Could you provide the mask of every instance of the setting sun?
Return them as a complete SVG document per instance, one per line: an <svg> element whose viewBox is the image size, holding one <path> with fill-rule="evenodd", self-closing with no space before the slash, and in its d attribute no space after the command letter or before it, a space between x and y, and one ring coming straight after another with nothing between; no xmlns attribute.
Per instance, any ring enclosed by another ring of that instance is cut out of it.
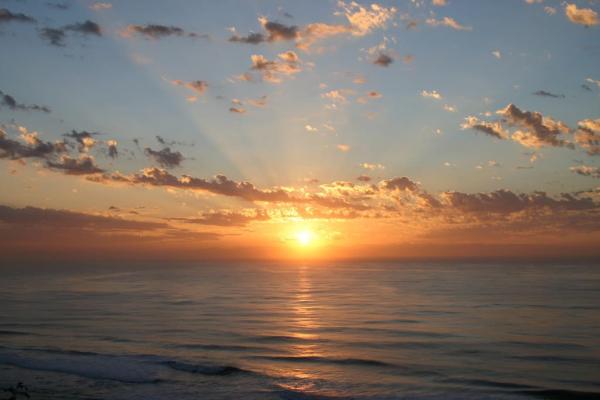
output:
<svg viewBox="0 0 600 400"><path fill-rule="evenodd" d="M302 230L304 231L299 231L296 235L296 239L301 246L306 246L310 245L313 241L314 240L314 236L312 232L308 230Z"/></svg>

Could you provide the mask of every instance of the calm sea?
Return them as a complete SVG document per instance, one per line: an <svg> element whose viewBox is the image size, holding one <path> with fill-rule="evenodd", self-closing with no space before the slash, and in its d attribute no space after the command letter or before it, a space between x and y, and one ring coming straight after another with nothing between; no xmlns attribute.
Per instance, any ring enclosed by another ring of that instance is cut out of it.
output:
<svg viewBox="0 0 600 400"><path fill-rule="evenodd" d="M166 263L159 265L71 265L1 266L0 274L0 388L24 382L32 399L455 399L600 398L600 265L473 264L455 263L379 263L283 266L275 264L219 265Z"/></svg>

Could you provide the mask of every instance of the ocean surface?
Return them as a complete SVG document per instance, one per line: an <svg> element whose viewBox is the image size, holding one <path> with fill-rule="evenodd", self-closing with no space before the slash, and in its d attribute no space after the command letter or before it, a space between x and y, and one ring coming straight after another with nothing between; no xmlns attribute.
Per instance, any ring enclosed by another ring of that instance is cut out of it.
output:
<svg viewBox="0 0 600 400"><path fill-rule="evenodd" d="M480 399L600 399L600 265L588 264L558 265L526 264L422 263L317 264L313 265L239 264L29 265L0 265L0 389L23 381L32 399Z"/></svg>

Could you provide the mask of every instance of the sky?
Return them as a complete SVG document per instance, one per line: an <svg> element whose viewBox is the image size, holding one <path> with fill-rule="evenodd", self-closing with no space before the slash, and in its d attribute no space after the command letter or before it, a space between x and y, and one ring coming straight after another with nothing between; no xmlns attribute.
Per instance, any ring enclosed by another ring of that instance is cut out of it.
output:
<svg viewBox="0 0 600 400"><path fill-rule="evenodd" d="M562 1L542 0L426 0L367 2L333 1L60 1L0 0L0 185L0 259L57 258L78 259L364 259L407 258L600 257L600 2L593 0Z"/></svg>

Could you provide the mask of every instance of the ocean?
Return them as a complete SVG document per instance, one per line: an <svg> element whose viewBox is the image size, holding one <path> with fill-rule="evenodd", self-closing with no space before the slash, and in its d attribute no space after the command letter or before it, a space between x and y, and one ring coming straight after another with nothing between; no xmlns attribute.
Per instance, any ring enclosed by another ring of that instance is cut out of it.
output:
<svg viewBox="0 0 600 400"><path fill-rule="evenodd" d="M2 265L0 283L0 389L24 382L32 399L499 399L600 399L600 266L592 264L369 262L304 265L248 264L167 263L92 265Z"/></svg>

